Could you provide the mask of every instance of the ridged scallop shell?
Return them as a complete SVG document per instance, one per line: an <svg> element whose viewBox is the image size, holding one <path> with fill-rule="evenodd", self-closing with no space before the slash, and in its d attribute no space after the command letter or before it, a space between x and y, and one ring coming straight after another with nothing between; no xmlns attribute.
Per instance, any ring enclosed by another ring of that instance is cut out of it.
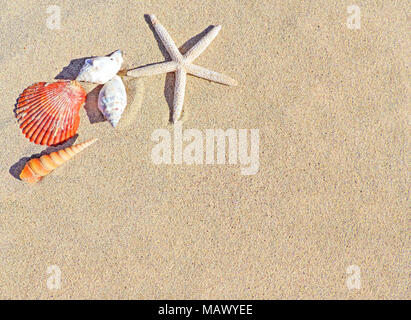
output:
<svg viewBox="0 0 411 320"><path fill-rule="evenodd" d="M125 88L120 76L116 76L104 85L99 94L98 103L98 107L99 109L111 124L114 127L116 127L127 104L127 97Z"/></svg>
<svg viewBox="0 0 411 320"><path fill-rule="evenodd" d="M96 139L92 139L82 143L72 146L66 148L58 151L57 152L53 152L48 155L44 155L39 158L34 158L28 161L22 171L20 175L20 179L26 182L33 183L40 181L43 177L47 175L58 167L60 166L77 154L92 144L96 141Z"/></svg>
<svg viewBox="0 0 411 320"><path fill-rule="evenodd" d="M16 108L16 115L20 127L24 135L32 142L43 145L55 145L65 141L74 136L79 126L79 110L84 103L86 98L86 93L79 83L75 81L66 81L64 80L51 83L41 82L33 84L24 90L20 96Z"/></svg>
<svg viewBox="0 0 411 320"><path fill-rule="evenodd" d="M78 75L76 79L78 81L83 81L96 83L100 84L104 84L111 79L117 74L121 67L123 60L121 51L118 50L107 56L91 58L85 60L84 64Z"/></svg>

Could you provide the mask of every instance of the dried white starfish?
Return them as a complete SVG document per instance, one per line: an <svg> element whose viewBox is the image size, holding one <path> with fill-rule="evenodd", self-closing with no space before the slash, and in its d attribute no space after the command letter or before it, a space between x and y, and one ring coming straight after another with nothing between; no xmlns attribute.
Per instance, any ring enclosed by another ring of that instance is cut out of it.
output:
<svg viewBox="0 0 411 320"><path fill-rule="evenodd" d="M182 55L166 29L162 26L154 15L149 15L150 19L153 26L170 56L173 61L168 61L136 68L128 71L127 76L138 77L174 72L176 76L175 81L175 86L173 104L173 110L172 121L175 122L179 119L182 111L184 99L187 73L195 76L219 83L234 86L238 84L235 80L225 75L207 69L192 63L208 46L215 38L221 29L220 25L214 27L195 44L192 48Z"/></svg>

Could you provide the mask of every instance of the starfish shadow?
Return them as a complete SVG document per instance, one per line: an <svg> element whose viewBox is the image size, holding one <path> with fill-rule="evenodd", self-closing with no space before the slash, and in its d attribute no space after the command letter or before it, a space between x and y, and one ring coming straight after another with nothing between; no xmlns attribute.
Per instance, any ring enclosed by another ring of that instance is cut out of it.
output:
<svg viewBox="0 0 411 320"><path fill-rule="evenodd" d="M174 88L175 90L175 74L173 73L169 73L166 75L166 79L164 89L164 95L168 105L169 109L169 122L172 122L173 110Z"/></svg>
<svg viewBox="0 0 411 320"><path fill-rule="evenodd" d="M188 40L181 46L180 45L179 50L183 55L189 50L199 41L209 32L215 27L214 25L210 25L200 33L194 36Z"/></svg>
<svg viewBox="0 0 411 320"><path fill-rule="evenodd" d="M174 91L175 85L175 73L167 73L164 89L164 95L166 99L169 109L169 122L172 122L173 108ZM183 55L195 45L199 41L212 29L216 26L210 25L204 30L198 34L186 41L183 45L179 47L179 50ZM144 15L144 17L157 42L158 46L166 61L171 61L171 57L169 55L160 38L157 34L152 24L151 23L149 15ZM142 66L142 67L156 64L158 63L153 63ZM184 109L182 115L183 117Z"/></svg>
<svg viewBox="0 0 411 320"><path fill-rule="evenodd" d="M24 157L22 158L10 167L9 172L12 176L18 180L22 180L20 178L20 174L24 167L25 167L26 162L34 158L37 158L42 156L68 147L73 145L76 140L78 136L77 134L71 138L63 143L57 146L52 146L48 147L43 151L41 153L33 154L32 156L28 157Z"/></svg>

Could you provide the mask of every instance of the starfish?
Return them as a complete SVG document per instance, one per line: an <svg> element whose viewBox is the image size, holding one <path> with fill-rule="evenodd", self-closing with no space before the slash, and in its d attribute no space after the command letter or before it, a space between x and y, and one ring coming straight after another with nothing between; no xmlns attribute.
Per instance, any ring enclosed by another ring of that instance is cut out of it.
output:
<svg viewBox="0 0 411 320"><path fill-rule="evenodd" d="M173 103L173 107L172 122L175 123L180 117L183 106L185 91L187 74L189 74L215 82L227 85L235 86L238 83L233 79L220 73L215 72L194 64L193 61L204 51L217 35L221 29L220 25L215 26L195 44L192 48L182 55L171 37L164 27L162 26L154 15L150 15L149 17L152 24L159 37L170 56L172 60L140 67L134 69L128 70L127 75L133 77L138 77L162 74L171 72L175 72L175 85Z"/></svg>

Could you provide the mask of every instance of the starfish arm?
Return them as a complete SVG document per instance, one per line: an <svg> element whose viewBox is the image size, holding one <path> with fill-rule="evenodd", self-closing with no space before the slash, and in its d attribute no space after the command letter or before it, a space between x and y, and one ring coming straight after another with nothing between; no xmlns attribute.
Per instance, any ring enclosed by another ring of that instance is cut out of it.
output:
<svg viewBox="0 0 411 320"><path fill-rule="evenodd" d="M149 15L150 19L153 26L161 40L164 46L172 59L173 60L177 61L181 61L183 58L178 48L169 34L166 29L162 26L154 15Z"/></svg>
<svg viewBox="0 0 411 320"><path fill-rule="evenodd" d="M216 71L209 70L200 66L192 64L190 64L186 66L187 72L188 73L195 76L215 82L226 85L235 86L237 85L237 81L223 74L215 72Z"/></svg>
<svg viewBox="0 0 411 320"><path fill-rule="evenodd" d="M136 77L141 77L145 76L156 75L165 73L172 72L176 70L177 64L175 61L171 61L167 62L164 62L140 67L130 70L128 70L127 75L127 76Z"/></svg>
<svg viewBox="0 0 411 320"><path fill-rule="evenodd" d="M186 81L186 72L183 68L178 68L176 72L175 85L174 97L173 102L173 113L172 117L173 123L177 122L180 118L183 106L185 93Z"/></svg>
<svg viewBox="0 0 411 320"><path fill-rule="evenodd" d="M203 37L188 51L183 55L187 63L194 61L209 45L215 38L218 34L221 29L221 25L216 25L218 26L215 26Z"/></svg>

